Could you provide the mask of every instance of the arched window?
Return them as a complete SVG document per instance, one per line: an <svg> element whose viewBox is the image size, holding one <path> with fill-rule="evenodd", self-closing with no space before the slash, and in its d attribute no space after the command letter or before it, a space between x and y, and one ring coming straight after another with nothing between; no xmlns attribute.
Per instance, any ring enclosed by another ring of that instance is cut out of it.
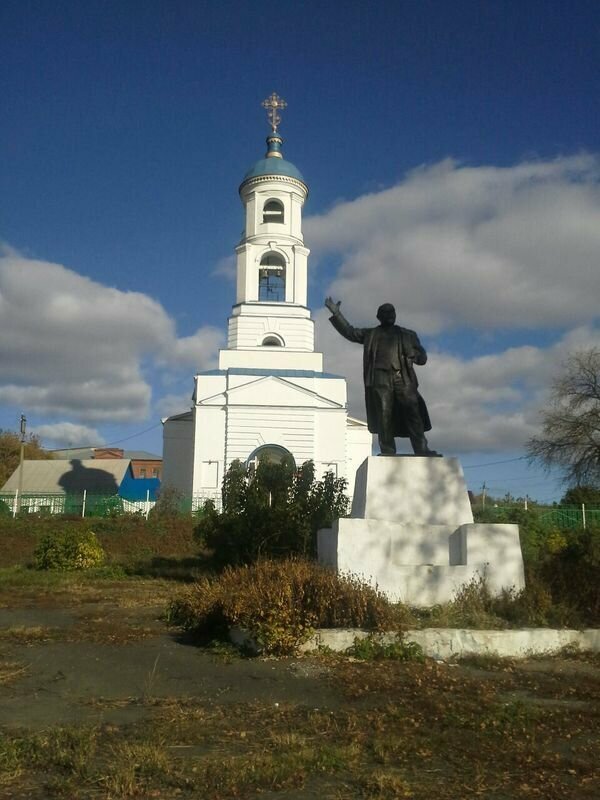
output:
<svg viewBox="0 0 600 800"><path fill-rule="evenodd" d="M283 340L279 337L275 335L271 334L267 336L262 342L262 346L279 347L283 346L284 344Z"/></svg>
<svg viewBox="0 0 600 800"><path fill-rule="evenodd" d="M288 464L292 469L296 468L295 460L292 454L287 449L282 446L273 444L267 444L261 446L252 452L248 458L246 463L252 473L254 472L260 462L265 462L273 464Z"/></svg>
<svg viewBox="0 0 600 800"><path fill-rule="evenodd" d="M275 253L267 253L261 260L259 272L259 301L266 302L285 302L285 262L282 256Z"/></svg>
<svg viewBox="0 0 600 800"><path fill-rule="evenodd" d="M275 199L271 199L264 204L263 211L263 223L284 223L284 207L282 202Z"/></svg>

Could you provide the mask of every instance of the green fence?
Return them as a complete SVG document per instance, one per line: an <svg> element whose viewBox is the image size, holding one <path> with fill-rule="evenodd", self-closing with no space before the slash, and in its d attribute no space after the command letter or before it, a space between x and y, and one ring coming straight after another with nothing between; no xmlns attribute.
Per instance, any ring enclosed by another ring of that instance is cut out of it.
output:
<svg viewBox="0 0 600 800"><path fill-rule="evenodd" d="M24 493L19 497L18 493L0 493L0 514L19 516L28 514L45 515L63 515L89 517L110 516L128 513L135 513L147 516L157 503L152 500L128 500L115 494L104 494L80 492L76 493ZM200 511L209 498L218 509L222 506L220 492L210 497L199 495L188 497L181 496L176 493L168 498L168 507L180 513L194 513Z"/></svg>
<svg viewBox="0 0 600 800"><path fill-rule="evenodd" d="M24 493L19 500L18 493L0 493L0 514L16 516L28 514L47 515L110 516L126 513L134 513L147 516L156 504L151 499L131 501L114 494L80 493ZM535 515L541 523L548 527L569 529L594 526L600 527L600 508L583 506L538 506L530 502L526 508L523 503L499 506L487 504L485 508L485 519L500 522L517 522L523 513ZM165 508L181 513L198 513L209 499L217 508L221 509L221 492L217 490L210 495L202 494L186 497L177 492L168 491L162 499ZM474 508L475 516L483 510L479 506Z"/></svg>
<svg viewBox="0 0 600 800"><path fill-rule="evenodd" d="M579 506L556 506L552 507L540 506L529 503L527 508L523 504L506 506L486 505L485 510L486 519L495 519L499 522L517 522L520 515L524 513L535 515L540 523L548 527L565 529L584 528L592 526L600 526L600 508L595 507ZM475 512L483 510L479 507L474 509Z"/></svg>

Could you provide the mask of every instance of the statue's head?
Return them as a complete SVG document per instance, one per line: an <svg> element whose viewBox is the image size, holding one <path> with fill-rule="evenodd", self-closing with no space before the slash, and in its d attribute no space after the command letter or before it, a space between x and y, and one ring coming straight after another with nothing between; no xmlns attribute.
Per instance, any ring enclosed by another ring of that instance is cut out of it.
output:
<svg viewBox="0 0 600 800"><path fill-rule="evenodd" d="M380 322L382 326L389 326L394 325L396 318L396 314L395 309L393 305L389 303L383 303L378 309L377 314L377 318Z"/></svg>

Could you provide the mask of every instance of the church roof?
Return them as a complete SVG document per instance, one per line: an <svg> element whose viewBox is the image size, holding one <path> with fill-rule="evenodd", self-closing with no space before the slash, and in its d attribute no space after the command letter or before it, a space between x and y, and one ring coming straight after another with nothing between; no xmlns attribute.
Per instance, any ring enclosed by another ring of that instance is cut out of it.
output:
<svg viewBox="0 0 600 800"><path fill-rule="evenodd" d="M290 162L282 158L270 158L259 159L244 176L244 181L252 178L269 175L283 176L295 178L303 183L305 182L303 177L299 170Z"/></svg>
<svg viewBox="0 0 600 800"><path fill-rule="evenodd" d="M267 138L267 151L266 156L255 163L247 172L244 177L242 184L248 180L253 178L265 176L283 176L290 177L305 183L303 176L297 168L293 164L282 157L281 148L283 141L280 135L276 132L272 132Z"/></svg>

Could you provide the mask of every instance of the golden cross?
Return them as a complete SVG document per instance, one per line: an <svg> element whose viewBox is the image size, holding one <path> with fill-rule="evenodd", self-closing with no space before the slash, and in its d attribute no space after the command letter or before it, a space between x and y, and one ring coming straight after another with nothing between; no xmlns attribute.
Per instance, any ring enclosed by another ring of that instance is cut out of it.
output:
<svg viewBox="0 0 600 800"><path fill-rule="evenodd" d="M288 104L274 92L269 97L262 102L262 106L267 110L267 116L273 132L277 132L277 128L281 121L279 114L277 113L278 109L284 109Z"/></svg>

